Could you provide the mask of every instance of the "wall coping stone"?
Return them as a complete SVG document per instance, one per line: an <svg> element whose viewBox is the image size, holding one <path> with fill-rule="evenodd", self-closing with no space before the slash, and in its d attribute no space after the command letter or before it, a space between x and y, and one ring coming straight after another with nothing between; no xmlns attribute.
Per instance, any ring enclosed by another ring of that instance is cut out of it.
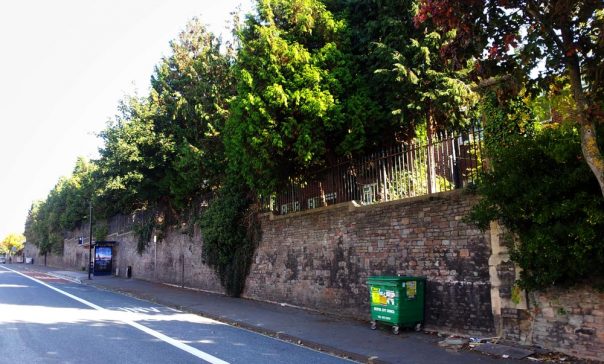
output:
<svg viewBox="0 0 604 364"><path fill-rule="evenodd" d="M284 215L277 215L272 212L267 212L260 215L263 216L268 216L271 221L276 220L280 220L315 214L323 213L331 210L335 210L347 208L349 211L362 210L366 210L391 206L411 204L424 201L435 201L460 196L468 191L465 189L457 189L455 190L445 191L431 194L407 198L389 201L366 205L361 204L355 200L317 208L291 213Z"/></svg>

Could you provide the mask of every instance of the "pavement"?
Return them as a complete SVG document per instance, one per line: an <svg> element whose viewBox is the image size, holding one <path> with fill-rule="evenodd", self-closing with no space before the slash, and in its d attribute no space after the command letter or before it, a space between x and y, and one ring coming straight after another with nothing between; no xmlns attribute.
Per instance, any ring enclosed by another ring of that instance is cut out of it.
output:
<svg viewBox="0 0 604 364"><path fill-rule="evenodd" d="M326 352L358 362L367 363L515 363L527 362L503 357L486 355L466 348L459 350L451 350L438 345L446 338L434 334L401 329L400 335L393 335L387 326L372 331L368 322L357 321L320 313L284 304L270 303L241 298L235 298L213 293L178 287L156 282L107 276L96 276L89 280L86 272L69 271L37 265L27 265L27 269L33 269L78 283L92 286L102 289L121 293L206 317L248 330L321 351Z"/></svg>

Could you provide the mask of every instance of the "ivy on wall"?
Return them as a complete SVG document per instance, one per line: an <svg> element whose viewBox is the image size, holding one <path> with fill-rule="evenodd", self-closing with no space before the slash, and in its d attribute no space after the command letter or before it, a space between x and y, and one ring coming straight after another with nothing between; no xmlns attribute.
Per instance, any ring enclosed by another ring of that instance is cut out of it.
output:
<svg viewBox="0 0 604 364"><path fill-rule="evenodd" d="M213 267L228 295L238 297L243 290L246 278L250 268L256 245L260 238L260 228L257 216L257 209L253 208L253 200L249 191L246 187L231 180L223 187L200 217L200 224L203 237L203 258L207 264Z"/></svg>

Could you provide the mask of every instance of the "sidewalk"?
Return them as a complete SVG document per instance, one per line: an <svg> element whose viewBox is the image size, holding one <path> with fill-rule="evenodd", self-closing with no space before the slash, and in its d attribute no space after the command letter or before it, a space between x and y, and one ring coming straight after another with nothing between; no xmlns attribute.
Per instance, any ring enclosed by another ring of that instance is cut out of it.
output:
<svg viewBox="0 0 604 364"><path fill-rule="evenodd" d="M39 270L80 283L122 293L206 317L318 350L325 351L360 362L385 363L517 363L521 361L491 357L471 351L448 351L438 346L438 342L445 339L434 335L404 330L397 337L386 329L371 331L369 323L343 319L288 306L226 296L175 287L164 284L134 279L127 279L108 276L93 277L89 282L86 272L63 271L41 266L29 266L28 268Z"/></svg>

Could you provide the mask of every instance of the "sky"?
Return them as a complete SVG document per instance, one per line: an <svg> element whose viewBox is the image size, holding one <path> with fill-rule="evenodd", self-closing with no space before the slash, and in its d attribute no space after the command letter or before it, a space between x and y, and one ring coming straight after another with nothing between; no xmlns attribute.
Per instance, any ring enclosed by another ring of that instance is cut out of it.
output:
<svg viewBox="0 0 604 364"><path fill-rule="evenodd" d="M169 42L176 37L190 19L197 16L216 34L223 34L223 38L229 36L230 13L240 6L244 12L250 10L252 0L118 0L88 1L80 0L22 0L0 2L0 240L11 232L22 233L27 213L33 201L45 198L61 176L70 176L78 156L96 158L101 143L96 134L104 129L107 121L117 114L118 103L126 95L147 93L153 69L163 56L169 55Z"/></svg>

